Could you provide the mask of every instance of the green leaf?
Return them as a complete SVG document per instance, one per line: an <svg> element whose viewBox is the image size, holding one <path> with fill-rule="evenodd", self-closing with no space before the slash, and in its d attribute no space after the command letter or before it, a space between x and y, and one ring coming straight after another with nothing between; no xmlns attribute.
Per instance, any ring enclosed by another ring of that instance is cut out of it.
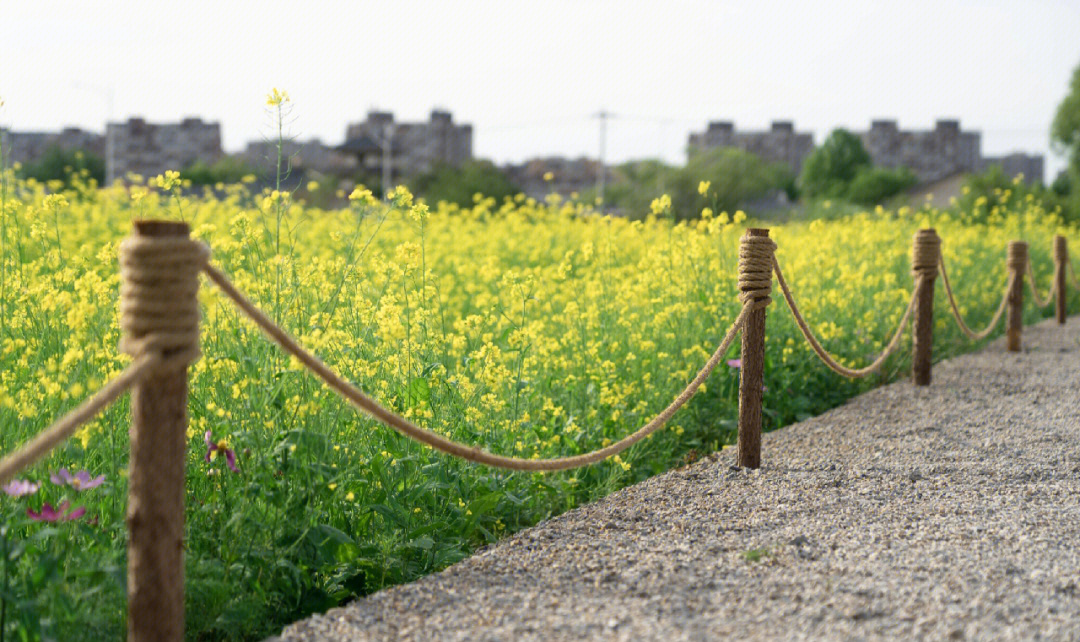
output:
<svg viewBox="0 0 1080 642"><path fill-rule="evenodd" d="M415 377L409 382L408 392L410 404L416 404L426 402L430 399L430 386L426 378L420 377Z"/></svg>

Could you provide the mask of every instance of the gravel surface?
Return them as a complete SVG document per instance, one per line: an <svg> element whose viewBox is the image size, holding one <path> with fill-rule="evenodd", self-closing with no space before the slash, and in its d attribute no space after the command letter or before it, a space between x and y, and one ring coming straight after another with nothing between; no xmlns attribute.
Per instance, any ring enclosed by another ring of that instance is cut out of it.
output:
<svg viewBox="0 0 1080 642"><path fill-rule="evenodd" d="M1006 353L1001 339L981 351L935 365L933 384L920 390L905 382L883 386L823 415L764 436L762 469L734 470L732 450L631 487L519 533L438 574L382 592L287 627L279 640L701 640L734 637L753 639L1080 639L1080 317L1061 328L1051 321L1025 328L1023 354Z"/></svg>

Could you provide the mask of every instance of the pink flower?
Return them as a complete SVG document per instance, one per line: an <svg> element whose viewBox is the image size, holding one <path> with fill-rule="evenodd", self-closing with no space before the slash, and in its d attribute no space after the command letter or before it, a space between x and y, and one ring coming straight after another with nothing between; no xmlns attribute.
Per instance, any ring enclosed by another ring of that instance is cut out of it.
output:
<svg viewBox="0 0 1080 642"><path fill-rule="evenodd" d="M208 448L204 458L206 462L210 462L212 458L218 455L224 455L227 465L232 472L238 472L236 464L236 456L234 451L228 447L227 441L223 439L215 443L212 439L212 434L209 430L204 433L204 440Z"/></svg>
<svg viewBox="0 0 1080 642"><path fill-rule="evenodd" d="M18 497L35 493L40 488L40 484L18 479L14 479L2 487L3 492L12 497Z"/></svg>
<svg viewBox="0 0 1080 642"><path fill-rule="evenodd" d="M727 359L727 365L733 369L737 369L741 368L741 359Z"/></svg>
<svg viewBox="0 0 1080 642"><path fill-rule="evenodd" d="M69 485L79 491L88 490L100 486L104 481L104 475L100 475L92 479L89 472L85 470L80 471L73 475L67 469L61 469L59 473L55 473L50 476L50 480L57 485Z"/></svg>
<svg viewBox="0 0 1080 642"><path fill-rule="evenodd" d="M69 521L77 519L83 516L86 512L86 508L82 507L69 511L70 502L64 501L55 509L48 503L44 503L40 512L27 508L27 516L33 520L53 523L63 521Z"/></svg>

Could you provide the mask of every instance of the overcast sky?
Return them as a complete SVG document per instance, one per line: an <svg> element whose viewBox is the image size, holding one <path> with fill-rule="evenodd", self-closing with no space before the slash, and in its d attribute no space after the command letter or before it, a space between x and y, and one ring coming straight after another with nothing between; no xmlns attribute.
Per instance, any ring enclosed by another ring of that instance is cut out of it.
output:
<svg viewBox="0 0 1080 642"><path fill-rule="evenodd" d="M361 120L370 108L393 110L398 120L426 119L432 107L451 109L455 120L474 124L474 154L501 162L541 155L597 155L599 122L589 115L609 110L608 161L657 156L682 162L688 133L713 120L734 120L738 128L761 129L775 119L795 120L797 130L814 132L817 143L835 126L865 130L872 118L897 118L902 128L927 129L940 117L959 118L963 128L983 131L983 153L1049 152L1048 128L1074 67L1080 63L1080 4L1079 0L847 2L766 1L744 2L561 2L424 2L400 0L376 2L190 0L166 3L108 1L0 0L0 124L18 130L54 129L70 124L103 132L105 120L140 115L152 121L175 121L190 114L221 122L225 148L231 152L268 133L263 97L272 86L288 90L294 102L293 134L341 143L347 121ZM1048 158L1048 179L1063 163Z"/></svg>

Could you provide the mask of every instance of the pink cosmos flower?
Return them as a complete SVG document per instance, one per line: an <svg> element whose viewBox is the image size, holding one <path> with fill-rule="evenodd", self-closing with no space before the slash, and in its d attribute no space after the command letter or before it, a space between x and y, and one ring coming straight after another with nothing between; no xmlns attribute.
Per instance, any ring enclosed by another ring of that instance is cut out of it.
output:
<svg viewBox="0 0 1080 642"><path fill-rule="evenodd" d="M727 359L727 365L733 369L737 369L741 368L741 359Z"/></svg>
<svg viewBox="0 0 1080 642"><path fill-rule="evenodd" d="M104 475L100 475L92 479L89 472L85 470L80 471L73 475L67 469L62 469L57 473L50 474L50 479L54 484L63 486L69 485L79 491L88 490L100 486L104 481Z"/></svg>
<svg viewBox="0 0 1080 642"><path fill-rule="evenodd" d="M207 446L207 451L204 458L206 462L210 462L212 458L218 455L223 455L229 468L233 472L239 472L236 463L236 456L234 451L228 447L227 441L223 439L217 442L212 441L212 434L209 430L204 433L204 440Z"/></svg>
<svg viewBox="0 0 1080 642"><path fill-rule="evenodd" d="M3 492L12 497L18 497L35 493L40 487L40 483L34 483L26 480L14 479L2 487Z"/></svg>
<svg viewBox="0 0 1080 642"><path fill-rule="evenodd" d="M64 501L55 509L48 503L44 503L40 512L27 507L27 516L33 520L52 523L64 521L69 521L77 519L83 516L86 512L86 507L80 507L70 511L68 510L70 505L69 501Z"/></svg>

